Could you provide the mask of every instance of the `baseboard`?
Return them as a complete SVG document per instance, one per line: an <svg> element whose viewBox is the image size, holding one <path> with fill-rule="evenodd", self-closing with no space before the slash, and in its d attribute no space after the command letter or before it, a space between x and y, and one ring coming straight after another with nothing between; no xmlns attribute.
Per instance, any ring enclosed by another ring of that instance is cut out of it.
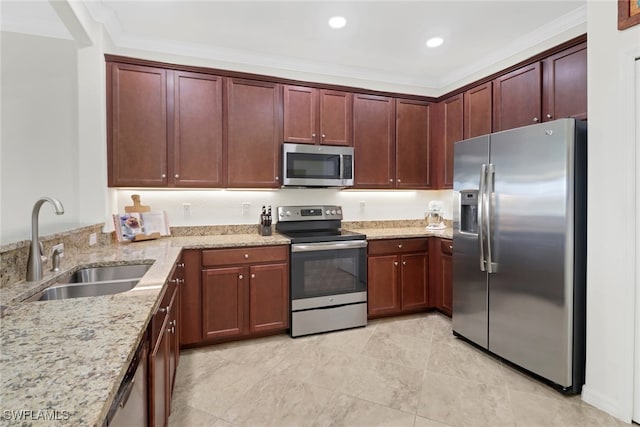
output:
<svg viewBox="0 0 640 427"><path fill-rule="evenodd" d="M632 422L632 414L628 410L626 414L621 413L626 411L623 411L616 402L612 400L608 397L591 388L586 383L582 388L581 397L583 401L595 407L624 422L631 424Z"/></svg>

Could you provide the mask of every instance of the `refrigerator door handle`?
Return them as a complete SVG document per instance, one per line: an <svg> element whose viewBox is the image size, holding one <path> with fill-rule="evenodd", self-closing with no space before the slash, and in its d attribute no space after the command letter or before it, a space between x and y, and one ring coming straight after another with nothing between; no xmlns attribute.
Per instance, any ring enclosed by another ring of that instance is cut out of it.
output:
<svg viewBox="0 0 640 427"><path fill-rule="evenodd" d="M484 199L486 204L485 211L486 237L485 235L487 249L486 254L486 269L488 273L496 273L496 266L493 262L491 239L492 241L491 223L493 219L492 198L495 188L495 164L489 163L487 168L486 189L486 193Z"/></svg>
<svg viewBox="0 0 640 427"><path fill-rule="evenodd" d="M486 184L487 164L482 164L481 167L479 188L477 216L478 230L478 235L480 271L485 271L485 259L484 248L485 244L484 240L485 214L485 190Z"/></svg>

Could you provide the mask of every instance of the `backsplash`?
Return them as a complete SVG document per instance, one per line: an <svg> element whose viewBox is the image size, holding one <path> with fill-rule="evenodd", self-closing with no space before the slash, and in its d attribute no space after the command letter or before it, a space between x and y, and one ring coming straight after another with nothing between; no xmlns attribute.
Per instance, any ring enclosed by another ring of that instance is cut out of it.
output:
<svg viewBox="0 0 640 427"><path fill-rule="evenodd" d="M80 253L89 249L110 244L111 235L101 231L104 226L102 223L78 228L63 232L50 235L39 236L44 248L44 254L49 257L52 246L60 243L64 243L64 255L61 259L61 269L73 267L74 263L74 254ZM18 242L0 246L0 289L9 284L26 280L26 274L30 245L30 240L26 240ZM92 233L96 234L97 240L96 244L92 246L89 245L89 238ZM46 265L43 265L43 271L50 269L51 265L49 261Z"/></svg>

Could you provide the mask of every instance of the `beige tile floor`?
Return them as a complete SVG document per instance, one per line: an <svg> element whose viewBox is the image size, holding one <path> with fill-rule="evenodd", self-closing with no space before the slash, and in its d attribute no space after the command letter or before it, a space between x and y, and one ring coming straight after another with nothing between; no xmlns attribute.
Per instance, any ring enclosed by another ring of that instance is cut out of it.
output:
<svg viewBox="0 0 640 427"><path fill-rule="evenodd" d="M294 339L284 335L188 350L181 353L172 403L171 427L224 426L290 426L294 427L351 426L425 427L448 426L566 426L577 427L594 426L611 427L627 425L583 402L579 396L566 397L452 336L450 319L436 313L426 313L369 322L368 327Z"/></svg>

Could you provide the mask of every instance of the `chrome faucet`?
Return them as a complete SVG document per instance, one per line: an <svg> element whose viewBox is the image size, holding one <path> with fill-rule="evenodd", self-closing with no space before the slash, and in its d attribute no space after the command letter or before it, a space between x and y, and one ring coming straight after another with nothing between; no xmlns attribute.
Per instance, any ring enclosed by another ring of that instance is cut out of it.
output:
<svg viewBox="0 0 640 427"><path fill-rule="evenodd" d="M41 206L46 202L48 202L52 204L57 215L61 215L65 212L62 203L57 199L46 197L42 197L35 202L32 212L32 220L31 241L26 280L29 281L36 281L42 279L42 262L47 260L47 257L43 255L43 249L42 244L39 240L38 229L38 217Z"/></svg>

